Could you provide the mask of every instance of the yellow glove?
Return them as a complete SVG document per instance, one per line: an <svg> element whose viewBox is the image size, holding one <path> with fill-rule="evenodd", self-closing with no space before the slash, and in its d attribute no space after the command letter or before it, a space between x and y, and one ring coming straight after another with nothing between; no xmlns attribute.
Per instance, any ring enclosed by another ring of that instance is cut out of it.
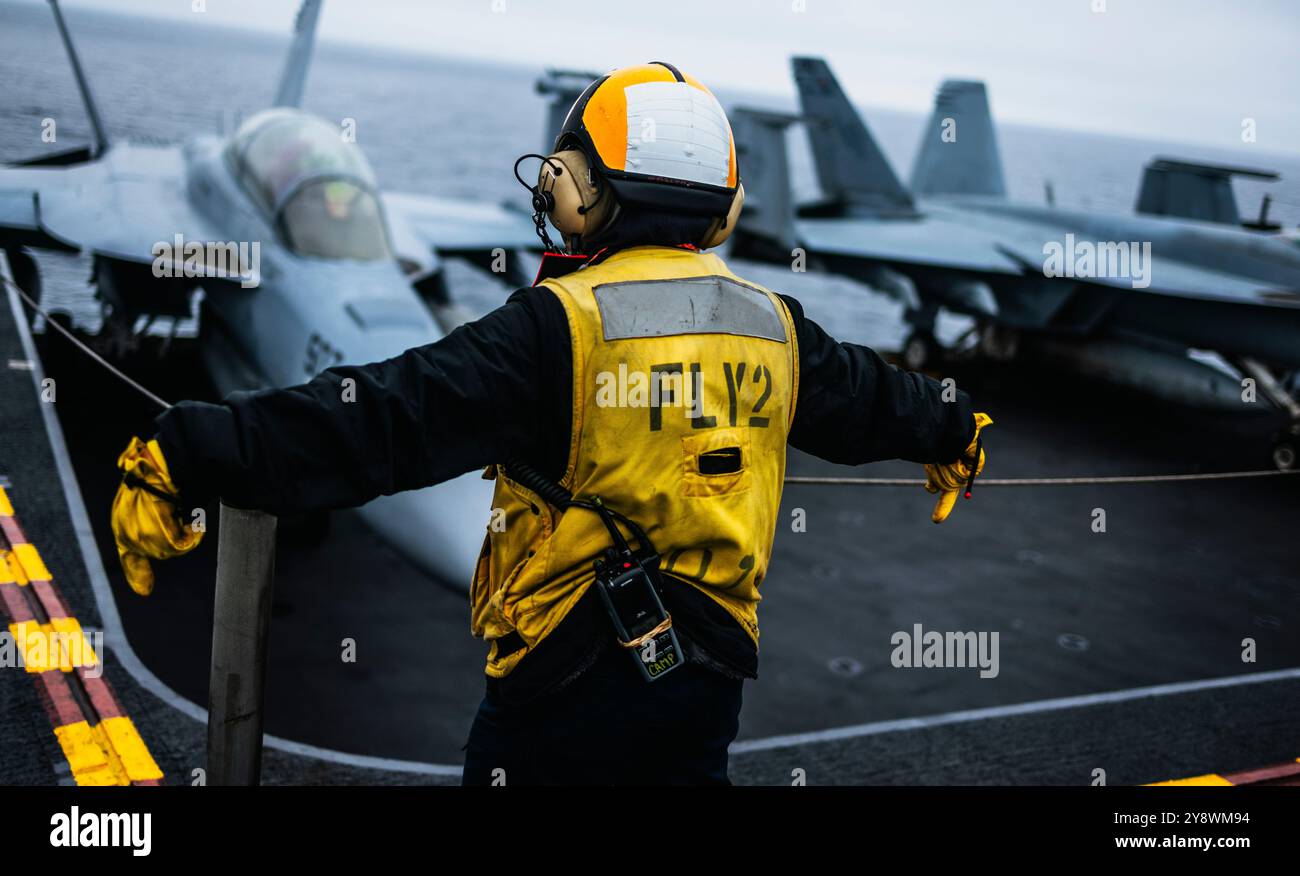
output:
<svg viewBox="0 0 1300 876"><path fill-rule="evenodd" d="M981 474L986 458L979 442L981 430L993 422L986 413L975 413L976 432L962 458L950 464L928 464L924 467L928 478L924 486L927 492L940 495L931 517L934 523L939 524L947 518L954 506L960 491L964 491L972 476L971 465L975 465L974 475Z"/></svg>
<svg viewBox="0 0 1300 876"><path fill-rule="evenodd" d="M176 497L177 491L170 477L164 457L156 440L144 442L134 437L116 463L123 472L123 480L113 501L111 522L120 561L128 584L138 595L147 596L153 591L154 575L148 559L166 559L187 553L201 543L203 531L196 531L182 520L179 505L161 496Z"/></svg>

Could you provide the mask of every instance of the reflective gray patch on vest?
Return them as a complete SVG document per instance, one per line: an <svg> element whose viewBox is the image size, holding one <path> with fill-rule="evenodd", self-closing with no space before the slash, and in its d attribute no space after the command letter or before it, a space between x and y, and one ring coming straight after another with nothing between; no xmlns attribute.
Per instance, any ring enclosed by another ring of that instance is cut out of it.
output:
<svg viewBox="0 0 1300 876"><path fill-rule="evenodd" d="M724 277L708 276L666 280L633 281L598 285L593 290L601 314L604 340L708 333L720 333L754 337L786 342L786 334L773 301L760 290Z"/></svg>

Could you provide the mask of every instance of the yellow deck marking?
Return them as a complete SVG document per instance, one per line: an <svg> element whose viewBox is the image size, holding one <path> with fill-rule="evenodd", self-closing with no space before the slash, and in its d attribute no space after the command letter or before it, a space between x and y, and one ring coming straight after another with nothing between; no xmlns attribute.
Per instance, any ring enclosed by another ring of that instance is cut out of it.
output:
<svg viewBox="0 0 1300 876"><path fill-rule="evenodd" d="M1153 786L1232 786L1231 782L1217 774L1207 774L1201 776L1150 783Z"/></svg>
<svg viewBox="0 0 1300 876"><path fill-rule="evenodd" d="M12 583L16 583L20 586L26 586L29 582L24 570L15 554L11 551L5 551L3 554L6 561L7 572L13 579Z"/></svg>
<svg viewBox="0 0 1300 876"><path fill-rule="evenodd" d="M9 628L27 671L31 673L39 673L58 667L58 654L51 655L48 648L52 641L49 635L50 629L48 625L42 625L33 620L10 624Z"/></svg>
<svg viewBox="0 0 1300 876"><path fill-rule="evenodd" d="M165 776L152 757L145 742L128 716L108 717L92 728L86 719L53 728L56 737L78 785L128 785L134 781L161 780ZM95 666L99 659L76 617L53 618L45 625L33 620L13 623L8 626L28 673L37 673L55 669L70 675L77 667ZM0 551L0 585L16 584L24 587L32 580L52 581L52 575L33 544L12 544L12 551ZM4 488L0 486L0 516L14 516L14 509Z"/></svg>
<svg viewBox="0 0 1300 876"><path fill-rule="evenodd" d="M34 545L25 543L13 545L13 553L25 573L27 580L53 580L51 575Z"/></svg>
<svg viewBox="0 0 1300 876"><path fill-rule="evenodd" d="M100 728L91 728L85 720L55 728L55 734L71 768L74 779L78 785L124 785L130 782L121 762L108 742L106 735Z"/></svg>
<svg viewBox="0 0 1300 876"><path fill-rule="evenodd" d="M109 743L119 759L125 773L130 781L137 781L163 778L163 773L152 757L140 735L129 718L123 716L104 719L100 726Z"/></svg>
<svg viewBox="0 0 1300 876"><path fill-rule="evenodd" d="M9 629L28 672L37 673L57 668L64 672L70 672L77 667L93 667L98 661L97 655L75 618L51 619L50 624L40 624L36 621L26 621L10 624Z"/></svg>
<svg viewBox="0 0 1300 876"><path fill-rule="evenodd" d="M98 727L92 727L84 720L55 728L55 733L78 785L125 785L134 781L162 779L163 775L129 718L116 717L105 719Z"/></svg>
<svg viewBox="0 0 1300 876"><path fill-rule="evenodd" d="M50 624L54 635L54 639L60 650L60 669L66 673L77 667L92 667L99 661L89 641L84 634L76 618L68 617L66 618L52 618Z"/></svg>

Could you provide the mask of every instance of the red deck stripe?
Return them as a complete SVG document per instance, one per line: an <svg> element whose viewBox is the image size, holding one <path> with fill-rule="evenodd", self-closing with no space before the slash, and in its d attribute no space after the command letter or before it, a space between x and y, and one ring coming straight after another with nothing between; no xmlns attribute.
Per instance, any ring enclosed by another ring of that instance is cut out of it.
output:
<svg viewBox="0 0 1300 876"><path fill-rule="evenodd" d="M42 580L36 580L30 585L49 618L66 618L72 616L58 591L50 581Z"/></svg>
<svg viewBox="0 0 1300 876"><path fill-rule="evenodd" d="M35 620L35 614L18 584L0 584L0 602L4 607L10 623L18 623Z"/></svg>
<svg viewBox="0 0 1300 876"><path fill-rule="evenodd" d="M16 517L0 515L0 529L10 544L27 543L26 538L17 522Z"/></svg>
<svg viewBox="0 0 1300 876"><path fill-rule="evenodd" d="M87 674L84 667L77 667L76 671L82 682L91 703L102 720L113 717L125 717L125 713L111 688L102 676L94 677ZM102 655L98 655L102 661Z"/></svg>
<svg viewBox="0 0 1300 876"><path fill-rule="evenodd" d="M1230 774L1225 774L1223 777L1234 785L1272 783L1279 779L1294 778L1300 778L1300 763L1292 761L1286 763Z"/></svg>
<svg viewBox="0 0 1300 876"><path fill-rule="evenodd" d="M74 698L69 677L58 668L35 674L39 697L53 729L82 721L91 722L93 716L84 714L80 702ZM90 676L84 667L75 667L75 671L91 704L101 719L127 717L111 686L102 676ZM56 584L52 580L36 579L29 584L44 610L52 618L75 618ZM18 584L0 585L0 602L13 622L36 621L32 608ZM15 516L0 516L0 530L11 545L29 543ZM137 785L161 785L160 780L140 780L131 783ZM102 665L105 655L97 652L96 656Z"/></svg>
<svg viewBox="0 0 1300 876"><path fill-rule="evenodd" d="M58 727L84 720L87 720L73 696L67 680L61 670L53 669L36 675L42 702L53 726Z"/></svg>

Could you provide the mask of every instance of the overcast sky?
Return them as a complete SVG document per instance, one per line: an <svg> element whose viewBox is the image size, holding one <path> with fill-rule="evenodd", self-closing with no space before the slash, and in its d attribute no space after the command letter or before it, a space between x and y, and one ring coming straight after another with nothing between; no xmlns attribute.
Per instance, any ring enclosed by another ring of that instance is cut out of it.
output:
<svg viewBox="0 0 1300 876"><path fill-rule="evenodd" d="M998 120L1242 148L1243 119L1255 119L1258 150L1300 153L1300 0L752 0L327 0L321 20L321 38L387 45L433 53L600 70L647 60L669 60L711 85L792 95L787 56L800 52L827 56L853 100L862 104L923 112L929 109L936 86L946 76L986 80ZM209 22L288 33L297 0L64 0L66 6L111 9L194 20L198 4Z"/></svg>

